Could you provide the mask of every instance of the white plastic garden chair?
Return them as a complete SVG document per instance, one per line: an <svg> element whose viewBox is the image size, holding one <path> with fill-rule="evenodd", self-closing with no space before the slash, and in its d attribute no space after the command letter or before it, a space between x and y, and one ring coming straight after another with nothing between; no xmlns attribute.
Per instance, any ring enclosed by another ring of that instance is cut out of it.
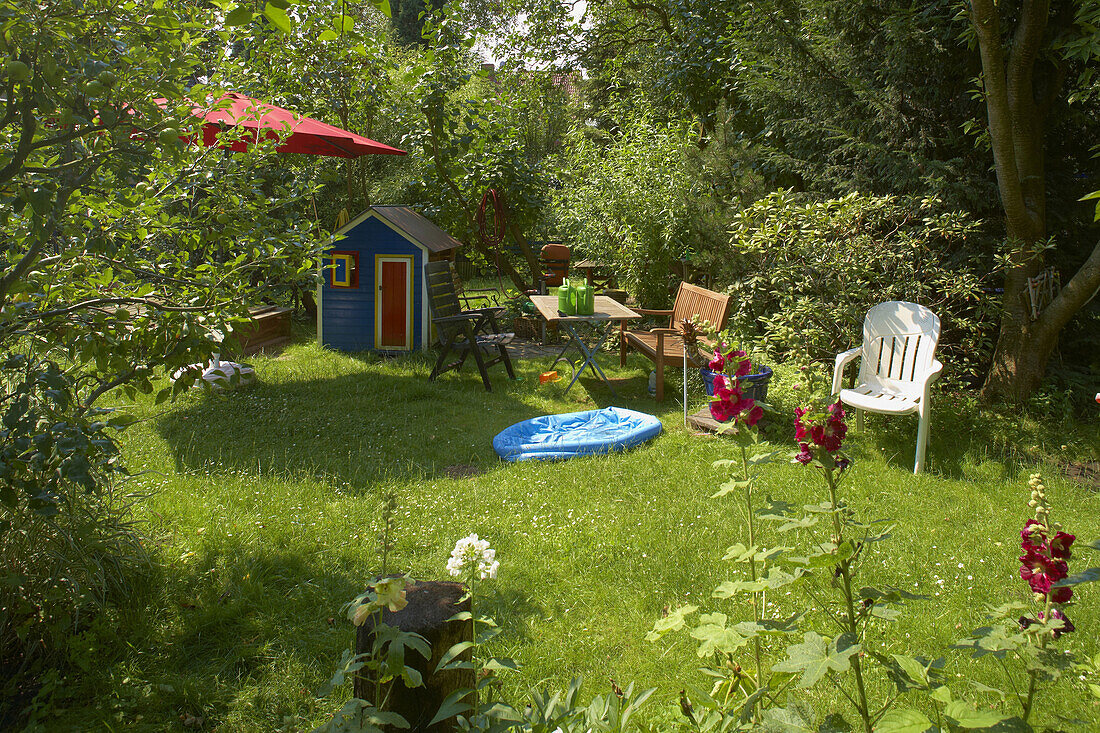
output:
<svg viewBox="0 0 1100 733"><path fill-rule="evenodd" d="M914 303L891 301L877 305L870 309L864 321L862 346L836 355L832 394L838 395L841 402L856 410L856 430L862 430L862 410L883 414L906 414L916 412L919 417L914 473L923 471L928 435L931 385L939 376L944 366L933 357L940 333L940 320L930 309ZM861 356L861 363L856 386L852 389L841 389L846 364Z"/></svg>

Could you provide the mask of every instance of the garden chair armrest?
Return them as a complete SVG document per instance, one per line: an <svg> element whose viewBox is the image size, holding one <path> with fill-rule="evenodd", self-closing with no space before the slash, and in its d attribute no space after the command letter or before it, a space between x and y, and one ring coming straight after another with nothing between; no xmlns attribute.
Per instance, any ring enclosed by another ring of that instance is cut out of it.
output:
<svg viewBox="0 0 1100 733"><path fill-rule="evenodd" d="M936 381L940 376L943 369L943 365L940 361L933 359L930 370L925 374L921 385L922 403L926 405L930 397L930 391L932 383Z"/></svg>
<svg viewBox="0 0 1100 733"><path fill-rule="evenodd" d="M443 323L478 320L484 318L485 314L479 311L466 311L450 316L438 316L431 319L433 323Z"/></svg>
<svg viewBox="0 0 1100 733"><path fill-rule="evenodd" d="M491 317L499 316L505 312L506 308L499 306L489 306L491 307L474 308L464 311L464 313L472 314L487 315Z"/></svg>
<svg viewBox="0 0 1100 733"><path fill-rule="evenodd" d="M841 391L843 376L846 365L859 356L862 352L862 345L848 350L837 355L835 359L835 363L832 390L832 395L837 395Z"/></svg>

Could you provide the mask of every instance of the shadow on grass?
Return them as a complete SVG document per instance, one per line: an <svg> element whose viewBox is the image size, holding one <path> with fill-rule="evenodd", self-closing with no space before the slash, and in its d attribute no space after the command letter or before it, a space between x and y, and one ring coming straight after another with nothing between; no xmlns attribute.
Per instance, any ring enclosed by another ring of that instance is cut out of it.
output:
<svg viewBox="0 0 1100 733"><path fill-rule="evenodd" d="M225 553L224 548L210 549L190 562L187 569L174 568L169 571L179 618L166 639L170 654L169 667L185 673L230 678L246 677L270 662L274 653L290 657L300 653L304 661L311 664L316 653L317 636L333 634L337 627L348 627L343 618L331 619L341 606L364 589L367 580L352 572L326 567L293 551Z"/></svg>
<svg viewBox="0 0 1100 733"><path fill-rule="evenodd" d="M968 466L993 463L1000 479L1009 479L1025 468L1032 468L1059 453L1062 445L1073 444L1076 451L1094 452L1100 448L1084 423L1070 426L1058 425L1050 421L1028 419L1014 408L979 406L972 397L953 394L933 395L926 465L934 472L955 479L969 479ZM861 443L866 449L879 451L888 465L898 469L912 471L915 454L918 419L916 415L890 416L865 413L865 427ZM848 422L854 431L854 414Z"/></svg>
<svg viewBox="0 0 1100 733"><path fill-rule="evenodd" d="M156 683L157 694L139 707L151 719L172 720L192 715L204 718L209 727L216 727L241 696L269 696L257 690L279 689L270 693L272 709L265 712L273 722L315 705L312 688L335 669L342 649L349 648L355 630L340 613L341 606L361 591L365 581L350 567L321 563L296 551L257 551L242 545L208 547L185 563L165 568L166 603L158 613L132 628L131 644L143 649L156 649L156 662L144 658L146 668L134 670L136 682L121 680L112 696L120 698L123 711L132 706L133 684L142 685L143 678Z"/></svg>
<svg viewBox="0 0 1100 733"><path fill-rule="evenodd" d="M460 373L446 373L434 382L426 380L435 357L412 355L387 360L372 354L344 355L357 373L309 379L263 382L225 395L211 395L159 419L156 428L172 449L177 471L222 474L308 476L333 484L338 489L361 491L384 479L445 477L447 466L469 465L485 471L500 465L491 439L507 426L543 413L529 402L539 399L563 402L556 412L599 408L614 404L653 413L653 399L646 399L646 375L612 379L618 398L600 380L586 372L567 394L563 394L571 374L554 384L539 385L538 376L549 360L526 360L514 362L521 381L511 381L499 364L489 370L493 392L485 392L475 365L467 364Z"/></svg>
<svg viewBox="0 0 1100 733"><path fill-rule="evenodd" d="M485 471L499 462L491 446L492 437L506 426L539 413L522 399L525 382L509 382L501 368L492 370L493 393L485 392L475 367L428 383L422 359L399 365L363 358L361 373L305 380L258 384L226 395L213 395L160 418L156 428L172 449L178 472L189 472L311 476L354 491L387 479L443 476L448 465L471 464Z"/></svg>

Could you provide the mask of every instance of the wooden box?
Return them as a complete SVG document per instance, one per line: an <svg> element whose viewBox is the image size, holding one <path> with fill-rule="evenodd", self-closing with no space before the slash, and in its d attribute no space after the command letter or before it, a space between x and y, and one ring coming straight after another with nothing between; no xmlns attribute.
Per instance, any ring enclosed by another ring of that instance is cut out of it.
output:
<svg viewBox="0 0 1100 733"><path fill-rule="evenodd" d="M233 335L235 349L234 352L242 356L254 354L262 351L266 352L279 351L291 338L291 307L263 306L250 309L251 323L237 328Z"/></svg>

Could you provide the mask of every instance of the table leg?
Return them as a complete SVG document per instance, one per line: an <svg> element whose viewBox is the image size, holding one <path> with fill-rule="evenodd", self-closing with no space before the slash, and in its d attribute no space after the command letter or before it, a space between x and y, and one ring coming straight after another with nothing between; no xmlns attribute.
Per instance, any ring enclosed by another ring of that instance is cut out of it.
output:
<svg viewBox="0 0 1100 733"><path fill-rule="evenodd" d="M565 322L565 326L571 337L567 339L565 344L552 361L550 366L551 370L555 364L564 357L565 353L574 345L573 331L572 326ZM559 323L559 327L564 324Z"/></svg>
<svg viewBox="0 0 1100 733"><path fill-rule="evenodd" d="M566 393L572 387L586 367L590 365L594 368L601 380L606 384L616 399L618 395L595 359L595 354L599 351L615 323L608 320L593 349L589 349L575 329L572 323L563 322L569 332L571 342L575 342L584 356L584 361L577 370L565 391Z"/></svg>

